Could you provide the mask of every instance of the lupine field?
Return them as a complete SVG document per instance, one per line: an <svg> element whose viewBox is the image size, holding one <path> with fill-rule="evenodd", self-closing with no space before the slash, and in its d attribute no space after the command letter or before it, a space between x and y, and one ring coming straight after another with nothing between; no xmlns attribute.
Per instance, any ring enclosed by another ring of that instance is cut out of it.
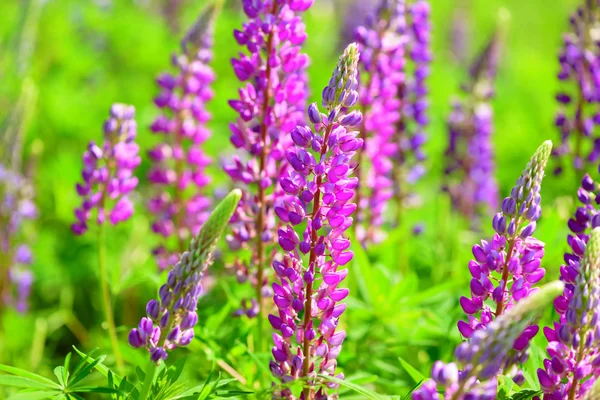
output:
<svg viewBox="0 0 600 400"><path fill-rule="evenodd" d="M596 0L0 0L0 399L237 399L600 400L600 269L600 1Z"/></svg>

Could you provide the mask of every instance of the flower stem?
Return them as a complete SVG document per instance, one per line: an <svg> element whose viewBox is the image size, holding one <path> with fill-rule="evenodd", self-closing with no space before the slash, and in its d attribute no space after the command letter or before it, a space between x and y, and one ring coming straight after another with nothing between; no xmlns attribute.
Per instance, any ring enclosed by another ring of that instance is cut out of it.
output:
<svg viewBox="0 0 600 400"><path fill-rule="evenodd" d="M111 303L110 293L108 283L106 267L105 229L103 224L98 225L98 257L100 281L102 295L106 321L108 325L108 332L113 353L116 360L117 368L120 373L124 372L124 367L122 357L118 345L118 340Z"/></svg>
<svg viewBox="0 0 600 400"><path fill-rule="evenodd" d="M148 399L154 378L157 367L157 365L154 361L150 360L148 365L146 369L146 374L140 393L138 400L144 400Z"/></svg>

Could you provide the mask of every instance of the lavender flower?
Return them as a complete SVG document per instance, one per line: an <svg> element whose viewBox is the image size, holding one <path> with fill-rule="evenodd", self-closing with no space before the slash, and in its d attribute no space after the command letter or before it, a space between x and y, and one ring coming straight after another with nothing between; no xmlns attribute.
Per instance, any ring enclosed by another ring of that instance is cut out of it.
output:
<svg viewBox="0 0 600 400"><path fill-rule="evenodd" d="M180 259L169 272L167 282L160 287L158 299L148 301L146 308L147 317L142 318L138 327L131 330L128 338L130 345L137 348L144 347L149 351L151 359L155 362L166 359L169 351L179 346L186 346L192 341L194 334L194 327L198 321L198 317L196 313L198 298L202 290L201 280L207 267L212 264L212 252L239 202L241 197L241 191L237 189L226 196L210 215L197 235L192 239L187 251L183 252Z"/></svg>
<svg viewBox="0 0 600 400"><path fill-rule="evenodd" d="M290 134L295 146L285 153L291 167L281 179L281 186L288 196L279 200L274 208L278 217L286 225L278 230L278 243L285 253L282 260L272 262L279 281L273 283L274 301L278 309L277 315L268 315L275 331L272 352L274 359L270 365L273 374L284 382L306 376L309 385L303 390L302 399L327 398L326 387L335 388L336 384L323 382L317 379L317 374L343 378L343 374L336 374L337 360L346 332L337 329L339 318L347 306L341 302L348 294L348 289L339 287L349 271L338 269L352 260L353 254L349 249L351 243L343 234L351 225L356 205L351 202L357 182L357 178L351 178L352 169L350 165L352 157L363 143L351 129L361 124L362 114L357 111L346 111L358 101L357 76L358 46L351 43L340 58L327 87L322 92L322 105L327 114L321 114L315 102L308 107L308 115L314 127L299 125ZM294 398L290 389L281 389L275 396L281 398ZM302 228L301 238L296 232L296 225Z"/></svg>
<svg viewBox="0 0 600 400"><path fill-rule="evenodd" d="M428 123L427 112L427 93L426 80L429 74L429 64L431 60L430 43L429 5L427 1L419 0L412 3L404 0L382 0L375 13L368 18L365 25L357 28L355 36L361 47L361 71L360 108L365 117L360 128L360 134L365 142L364 149L359 149L358 160L359 185L357 199L359 210L358 218L362 225L358 233L360 240L375 241L382 236L378 229L389 217L388 212L390 199L395 198L398 219L403 207L414 197L407 188L424 173L421 163L425 157L421 147L425 141L424 129Z"/></svg>
<svg viewBox="0 0 600 400"><path fill-rule="evenodd" d="M568 236L574 254L566 254L565 259L569 264L561 266L561 279L565 284L564 293L555 300L554 305L560 316L559 322L554 324L554 328L546 327L544 333L549 343L547 350L550 357L544 361L544 368L538 369L538 377L544 394L544 400L561 399L581 399L591 387L600 373L600 353L599 348L600 327L598 320L600 313L600 228L598 228L598 218L594 218L591 224L594 228L576 236ZM584 179L584 185L588 186L590 180ZM597 190L597 184L593 189Z"/></svg>
<svg viewBox="0 0 600 400"><path fill-rule="evenodd" d="M33 201L33 188L31 182L24 176L19 173L0 164L0 261L0 301L0 312L4 305L13 305L18 312L26 312L28 308L28 301L33 281L33 276L29 268L33 259L31 251L27 245L21 242L21 235L23 224L26 220L34 219L37 215L37 209Z"/></svg>
<svg viewBox="0 0 600 400"><path fill-rule="evenodd" d="M476 259L469 262L469 269L473 278L470 283L471 297L461 297L460 303L465 313L469 315L467 322L459 320L458 329L464 337L471 338L475 332L483 329L507 310L537 290L531 287L543 278L545 271L540 265L544 252L544 244L532 236L541 213L540 200L540 190L545 168L552 146L551 141L546 141L535 152L509 196L502 203L502 211L494 216L493 225L496 232L491 242L483 240L481 244L473 246L473 254ZM539 328L535 325L526 328L513 344L515 352L507 363L506 367L523 361L526 356L524 352L530 341L537 333ZM496 306L494 311L486 301L491 299Z"/></svg>
<svg viewBox="0 0 600 400"><path fill-rule="evenodd" d="M77 235L85 234L94 209L98 210L95 219L98 225L104 224L107 216L111 223L115 225L128 219L133 213L133 205L127 195L137 187L138 180L133 174L134 170L141 163L138 154L139 146L135 143L136 129L136 123L134 119L134 107L123 104L114 104L110 110L110 116L104 124L104 143L100 146L91 140L83 156L84 166L82 173L83 182L76 186L77 192L82 199L82 205L74 211L77 221L72 226L73 232Z"/></svg>
<svg viewBox="0 0 600 400"><path fill-rule="evenodd" d="M562 171L565 159L569 158L577 171L585 170L589 164L595 164L600 158L600 140L594 134L595 125L600 124L600 81L598 77L600 73L600 38L597 34L597 28L600 21L600 3L596 0L586 0L581 8L571 16L570 23L572 31L564 35L564 46L559 56L560 70L557 77L565 85L565 90L560 92L556 96L559 107L555 123L560 132L561 145L552 154L558 158L559 165L554 172L558 174Z"/></svg>
<svg viewBox="0 0 600 400"><path fill-rule="evenodd" d="M472 221L477 221L479 216L484 215L498 207L498 190L494 175L495 168L491 135L493 127L492 122L493 111L490 102L494 92L493 87L499 55L499 36L495 34L484 50L473 63L469 71L470 81L462 87L463 99L454 101L453 110L448 120L449 142L445 153L446 157L446 182L443 189L449 193L456 210Z"/></svg>
<svg viewBox="0 0 600 400"><path fill-rule="evenodd" d="M439 361L434 364L432 371L432 379L427 381L411 395L414 400L428 400L441 399L436 389L441 388L444 394L442 399L449 400L493 399L497 398L497 385L496 376L500 373L508 355L512 350L514 342L519 338L526 326L536 323L540 314L564 288L564 283L556 281L545 285L536 292L516 305L484 328L475 332L469 340L459 345L455 352L456 362L445 364Z"/></svg>
<svg viewBox="0 0 600 400"><path fill-rule="evenodd" d="M271 295L264 268L267 259L266 254L272 246L276 225L273 212L273 200L281 190L278 185L279 176L286 168L285 154L292 141L281 133L290 132L303 118L302 110L307 96L306 71L308 56L300 51L307 36L300 14L312 5L313 0L267 0L263 1L243 0L244 11L249 19L243 26L242 31L235 30L234 36L239 45L246 47L248 54L242 53L232 61L235 74L244 85L239 91L239 98L228 103L239 115L238 121L230 125L232 145L246 153L243 157L234 156L232 161L225 165L225 170L234 181L246 187L243 199L233 221L235 227L232 235L227 238L231 249L250 248L252 256L250 261L238 260L236 264L243 280L249 280L256 289L256 301L249 303L257 306L244 310L249 317L261 311L263 295Z"/></svg>
<svg viewBox="0 0 600 400"><path fill-rule="evenodd" d="M183 54L172 58L173 65L178 72L174 75L166 73L159 76L157 82L162 91L155 99L155 104L161 109L162 113L151 126L152 132L164 135L164 141L156 145L148 152L153 164L148 175L149 180L157 189L155 196L148 201L149 211L156 217L151 227L154 232L164 238L162 243L153 250L161 270L174 265L190 236L196 235L207 217L210 200L203 194L203 190L210 180L204 168L211 163L210 158L202 151L202 144L210 137L210 132L206 125L210 118L210 114L206 109L206 103L212 99L213 93L210 86L216 77L209 65L212 59L214 8L209 6L182 42ZM170 237L175 237L176 246L168 242Z"/></svg>

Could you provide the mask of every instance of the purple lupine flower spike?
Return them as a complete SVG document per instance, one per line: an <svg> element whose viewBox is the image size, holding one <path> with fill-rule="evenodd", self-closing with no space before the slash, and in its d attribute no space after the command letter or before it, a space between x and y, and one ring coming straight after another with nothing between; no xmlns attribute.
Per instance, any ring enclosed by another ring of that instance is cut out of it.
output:
<svg viewBox="0 0 600 400"><path fill-rule="evenodd" d="M98 145L91 140L83 156L84 167L82 172L83 182L76 186L77 192L82 199L82 205L74 211L77 221L72 226L72 231L77 235L81 235L87 232L89 221L93 218L92 214L96 209L95 220L98 225L105 223L107 218L114 225L125 221L130 218L133 213L133 205L128 196L137 186L138 180L134 175L134 170L140 164L141 160L138 154L139 148L135 141L137 128L134 118L135 110L133 106L122 104L114 104L110 110L110 115L104 125L104 144Z"/></svg>
<svg viewBox="0 0 600 400"><path fill-rule="evenodd" d="M560 144L552 154L558 159L558 166L554 171L559 175L564 168L564 164L571 162L577 171L586 170L588 166L595 165L600 159L600 141L595 133L596 125L600 124L600 79L600 38L595 34L600 18L600 3L596 0L588 0L569 18L572 31L564 35L564 44L559 56L560 70L557 77L564 86L564 90L557 93L556 98L559 108L555 121L557 127L560 133Z"/></svg>
<svg viewBox="0 0 600 400"><path fill-rule="evenodd" d="M540 200L540 189L546 165L553 145L547 141L538 148L512 190L510 196L502 201L502 211L494 216L492 225L496 233L490 242L482 240L480 245L473 246L474 260L469 262L469 270L472 276L470 287L471 297L460 297L460 305L468 317L467 321L459 321L458 329L465 338L469 338L477 331L483 329L495 319L536 290L532 286L544 277L545 271L540 265L544 252L544 244L532 236L541 213ZM533 325L526 328L514 344L514 353L506 362L505 369L524 361L529 341L538 333L538 326ZM490 307L490 301L495 304L495 309Z"/></svg>
<svg viewBox="0 0 600 400"><path fill-rule="evenodd" d="M600 374L600 353L599 348L600 326L597 321L600 311L600 220L598 215L597 196L600 191L600 185L586 174L582 180L582 185L578 192L578 197L582 204L577 210L574 218L569 220L569 227L574 233L567 238L571 251L565 254L565 264L560 269L560 278L565 284L564 293L556 298L554 306L561 319L552 326L544 328L544 333L549 343L547 350L549 358L544 361L544 368L538 369L538 376L544 395L544 400L565 399L581 399Z"/></svg>
<svg viewBox="0 0 600 400"><path fill-rule="evenodd" d="M272 295L268 277L264 274L268 255L273 249L275 233L278 227L274 217L273 200L282 194L278 181L280 175L287 167L286 152L292 143L288 133L304 119L303 111L307 96L306 69L309 62L308 56L301 51L307 36L301 16L312 4L314 0L267 0L263 1L243 0L242 5L248 19L241 30L234 30L235 40L248 51L231 60L234 72L243 85L239 90L239 98L228 102L239 115L237 122L230 124L231 143L244 154L235 156L223 166L228 175L238 184L245 187L243 200L233 220L234 228L232 235L228 236L228 243L231 249L249 248L251 255L251 260L238 259L234 265L240 281L250 281L256 289L256 299L244 302L248 305L237 313L252 317L260 313L263 306L263 298Z"/></svg>
<svg viewBox="0 0 600 400"><path fill-rule="evenodd" d="M29 306L28 301L33 281L33 276L30 268L33 258L30 248L22 242L21 231L24 221L33 219L37 217L37 209L33 201L34 192L32 184L29 179L12 169L0 164L0 259L4 261L0 265L0 312L5 305L11 305L19 312L26 312Z"/></svg>
<svg viewBox="0 0 600 400"><path fill-rule="evenodd" d="M453 109L448 120L449 140L445 154L446 158L446 182L443 188L451 197L454 208L472 221L477 221L481 215L486 215L498 207L498 189L494 174L495 170L493 148L491 137L493 127L492 122L493 113L490 101L494 93L494 83L499 55L499 37L497 32L483 51L472 64L469 70L470 81L462 86L462 99L454 100Z"/></svg>
<svg viewBox="0 0 600 400"><path fill-rule="evenodd" d="M182 252L180 259L168 273L167 281L160 287L157 299L150 300L146 306L146 317L142 318L137 328L131 330L128 337L129 344L133 347L138 348L144 347L148 350L151 360L157 363L167 358L169 351L177 347L187 346L192 340L194 336L194 326L198 323L197 302L202 290L202 279L205 271L213 260L212 253L241 198L241 193L237 188L223 199L206 220L197 235L192 238L187 251Z"/></svg>
<svg viewBox="0 0 600 400"><path fill-rule="evenodd" d="M148 208L155 218L152 224L152 230L163 238L163 242L152 251L161 270L174 265L190 237L197 234L208 215L209 200L202 192L211 180L204 169L212 162L202 149L202 144L209 138L210 134L207 124L211 117L205 106L214 97L210 86L216 77L209 65L212 59L214 8L208 7L182 41L183 54L172 56L172 64L177 71L174 75L165 73L158 77L157 82L161 90L154 103L161 109L161 115L157 117L151 127L153 132L164 136L164 140L152 148L148 154L153 164L148 175L149 180L157 189L156 193L147 203ZM173 238L174 243L169 243L169 238Z"/></svg>
<svg viewBox="0 0 600 400"><path fill-rule="evenodd" d="M545 285L526 299L520 302L493 321L484 328L475 332L468 341L460 344L455 351L456 362L444 363L439 361L433 364L431 379L424 382L419 389L415 390L412 395L413 400L469 400L476 399L489 400L496 399L498 383L496 378L501 373L506 359L510 357L514 344L528 325L535 324L544 310L564 288L564 283L556 281ZM444 394L441 398L438 393L438 389Z"/></svg>
<svg viewBox="0 0 600 400"><path fill-rule="evenodd" d="M349 271L340 268L352 260L353 254L349 249L350 242L343 234L352 224L352 215L356 208L352 200L358 179L352 177L351 159L363 143L353 129L361 124L361 112L348 110L358 101L357 78L358 46L351 43L341 57L329 83L322 93L322 107L326 113L321 113L315 102L308 107L308 115L313 127L298 125L290 135L295 145L285 153L290 166L281 179L281 185L286 194L275 204L275 213L284 224L278 231L278 242L284 253L283 259L272 262L279 281L273 283L274 301L279 313L268 317L275 331L272 352L274 358L270 365L273 374L284 382L302 377L309 379L300 399L327 398L327 387L336 388L336 384L321 382L316 375L321 374L343 378L343 374L336 374L337 358L346 335L345 331L337 329L339 318L347 306L341 302L348 294L348 289L339 286ZM275 392L275 398L295 398L289 388Z"/></svg>

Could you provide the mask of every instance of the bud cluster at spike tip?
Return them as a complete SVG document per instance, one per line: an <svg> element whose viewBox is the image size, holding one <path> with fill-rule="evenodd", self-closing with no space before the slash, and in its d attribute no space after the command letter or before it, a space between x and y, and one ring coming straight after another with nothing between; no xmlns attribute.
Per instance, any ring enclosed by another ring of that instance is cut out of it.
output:
<svg viewBox="0 0 600 400"><path fill-rule="evenodd" d="M201 280L206 269L212 262L212 252L228 223L241 198L241 192L237 189L226 196L210 215L197 235L193 237L187 251L183 252L180 259L169 272L167 282L160 287L158 299L153 299L148 302L146 308L146 317L142 318L137 328L132 329L129 334L128 339L131 346L138 348L144 347L149 351L151 359L156 362L166 359L169 351L177 347L186 346L192 341L194 334L194 327L198 321L197 308L197 302L202 290Z"/></svg>
<svg viewBox="0 0 600 400"><path fill-rule="evenodd" d="M2 260L8 260L8 265L0 265L0 274L4 272L3 268L7 268L8 281L0 283L0 303L12 305L19 312L26 312L28 308L28 302L33 280L33 275L29 267L33 260L32 252L28 245L22 242L21 231L24 221L36 218L38 213L33 198L33 187L29 179L19 173L0 164L0 255Z"/></svg>
<svg viewBox="0 0 600 400"><path fill-rule="evenodd" d="M476 331L469 340L460 344L455 351L456 362L444 363L439 361L434 364L432 370L432 379L425 381L412 395L412 400L439 400L438 388L443 394L443 400L492 400L497 398L497 377L501 372L508 354L512 352L513 344L527 326L537 322L542 312L564 288L564 283L556 281L542 286L539 290L493 321L483 329Z"/></svg>
<svg viewBox="0 0 600 400"><path fill-rule="evenodd" d="M470 284L471 297L460 297L460 304L463 310L468 316L468 321L458 321L458 329L465 338L471 338L475 332L484 328L498 316L537 290L531 287L545 276L545 270L540 267L545 244L531 236L535 229L536 220L541 216L540 199L540 190L545 168L551 149L551 142L547 141L538 148L512 190L511 195L502 201L502 211L494 216L493 225L496 232L491 241L482 240L480 245L475 245L472 250L475 259L469 262L469 270L472 276ZM525 351L530 341L539 331L538 326L533 325L526 328L514 343L515 352L506 362L506 368L526 360L527 355ZM495 305L495 309L491 308L489 300Z"/></svg>
<svg viewBox="0 0 600 400"><path fill-rule="evenodd" d="M349 270L339 268L351 261L353 254L349 249L350 241L343 235L353 222L352 215L357 206L351 202L358 179L352 177L351 158L363 143L354 130L361 122L361 112L346 110L356 104L358 97L357 67L358 51L356 44L350 44L341 57L328 85L323 91L322 103L326 113L321 113L316 103L309 105L308 115L313 127L299 125L290 134L295 145L285 153L291 167L281 180L281 185L287 196L276 203L275 212L284 225L278 232L278 242L284 253L283 259L273 261L273 268L277 276L277 282L273 283L274 301L278 310L277 315L269 315L269 320L274 329L271 370L284 383L307 375L309 385L317 387L315 398L327 398L326 387L335 388L337 384L316 382L316 374L323 374L343 379L343 374L336 374L337 361L346 333L338 328L339 318L347 306L341 302L348 294L348 289L340 287ZM275 398L295 398L288 388L275 392ZM301 227L302 233L296 234L297 227Z"/></svg>
<svg viewBox="0 0 600 400"><path fill-rule="evenodd" d="M77 235L83 234L87 231L94 209L97 211L95 220L98 225L103 224L108 217L113 226L130 218L133 213L133 205L128 196L137 186L139 180L134 175L134 171L142 161L138 155L139 147L135 141L137 128L134 118L135 110L133 106L116 103L111 108L109 117L104 124L104 141L101 146L91 141L83 155L83 161L84 165L82 173L83 182L76 185L77 194L82 198L82 205L74 210L77 222L72 225L72 231Z"/></svg>
<svg viewBox="0 0 600 400"><path fill-rule="evenodd" d="M560 69L557 76L564 88L555 97L560 108L554 120L560 134L560 144L552 154L558 158L559 166L554 170L557 174L561 173L566 164L572 163L575 169L579 171L585 170L591 165L597 164L600 159L600 138L597 137L596 126L600 124L600 37L597 32L600 21L600 2L596 0L587 0L570 18L571 31L564 35L564 43L559 56Z"/></svg>
<svg viewBox="0 0 600 400"><path fill-rule="evenodd" d="M278 184L279 177L286 168L285 152L291 143L288 133L304 119L303 110L306 103L308 89L306 71L310 58L301 50L307 36L301 15L312 5L313 0L243 0L242 5L247 18L242 29L234 31L234 37L239 45L245 47L246 52L240 52L237 58L231 59L234 73L243 85L239 90L239 98L229 101L229 105L239 114L236 122L230 124L230 141L241 153L225 163L224 169L234 182L245 187L243 200L233 219L234 229L227 239L230 249L250 248L253 258L247 261L238 259L233 266L240 282L249 281L265 296L271 295L268 279L262 274L263 268L268 267L264 253L271 252L277 226L273 212L273 199L282 194ZM245 304L236 314L245 314L250 317L255 316L260 308L255 298L249 304ZM255 242L262 241L260 250Z"/></svg>
<svg viewBox="0 0 600 400"><path fill-rule="evenodd" d="M397 125L402 117L404 104L398 94L405 83L406 54L409 37L406 21L406 3L401 0L382 0L374 12L369 15L365 24L356 28L355 37L360 49L359 69L360 73L359 107L363 114L363 122L360 127L362 137L365 141L363 152L367 155L358 160L360 171L365 171L359 190L365 194L358 205L358 215L360 226L358 234L360 240L376 241L383 235L378 228L385 222L388 203L393 197L394 193L392 177L393 167L392 159L399 150L399 144L395 142Z"/></svg>
<svg viewBox="0 0 600 400"><path fill-rule="evenodd" d="M162 91L155 99L155 103L162 112L155 120L151 126L153 132L164 137L163 141L152 148L148 153L152 166L147 177L156 189L154 196L149 200L147 206L154 219L151 230L163 238L163 242L152 251L161 270L176 264L184 242L197 233L208 215L209 200L202 192L211 180L204 169L212 162L202 149L202 144L209 138L210 134L207 124L211 117L205 106L213 97L211 86L215 76L209 64L212 60L213 32L213 11L210 7L201 16L182 44L184 54L172 56L172 63L177 72L173 74L165 73L160 75L156 81ZM174 237L179 246L169 246L169 237Z"/></svg>
<svg viewBox="0 0 600 400"><path fill-rule="evenodd" d="M564 254L566 265L561 266L561 279L565 284L564 293L555 300L554 306L561 319L551 328L546 326L544 333L549 343L547 349L549 357L544 362L544 368L538 369L538 378L544 393L544 400L571 398L582 398L600 374L600 325L598 321L600 314L600 231L596 209L591 205L590 196L598 192L598 185L586 173L579 191L579 197L585 205L577 210L579 225L575 236L569 234L568 241L573 253Z"/></svg>
<svg viewBox="0 0 600 400"><path fill-rule="evenodd" d="M476 225L479 217L498 208L498 189L494 174L495 170L492 140L493 119L493 111L490 101L494 93L493 89L499 55L498 35L496 34L473 63L469 71L470 79L468 83L462 86L462 98L454 100L448 122L449 140L445 155L446 164L445 168L446 180L443 189L448 192L457 211L472 221Z"/></svg>

